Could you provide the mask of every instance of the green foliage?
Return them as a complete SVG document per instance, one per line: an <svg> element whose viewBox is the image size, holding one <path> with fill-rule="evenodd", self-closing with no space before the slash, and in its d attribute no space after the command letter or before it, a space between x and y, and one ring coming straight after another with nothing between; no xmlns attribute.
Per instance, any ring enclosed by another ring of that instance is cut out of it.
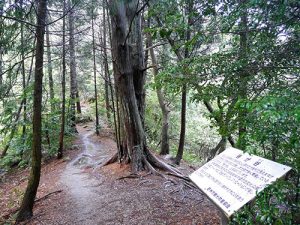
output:
<svg viewBox="0 0 300 225"><path fill-rule="evenodd" d="M194 103L189 101L188 104L187 114L185 150L184 152L183 159L191 163L198 163L206 157L207 152L217 144L219 138L217 132L208 119L203 105ZM147 98L145 114L145 126L148 142L153 149L158 150L161 139L161 126L162 116L155 91L155 84L151 84L147 90ZM176 155L178 144L178 137L180 129L180 109L179 96L170 91L167 87L168 83L165 83L164 89L168 100L170 103L169 107L171 107L169 129L171 155Z"/></svg>
<svg viewBox="0 0 300 225"><path fill-rule="evenodd" d="M297 91L290 88L288 89L279 89L274 91L254 102L249 103L249 116L246 122L249 129L247 137L251 144L248 151L254 154L263 156L264 157L292 167L293 169L287 180L281 180L270 186L260 193L252 204L243 208L233 219L233 224L295 224L296 213L300 211L300 204L297 195L300 191L299 182L300 160L300 153L299 149L300 145L299 134L300 129L299 122L299 113L300 99Z"/></svg>
<svg viewBox="0 0 300 225"><path fill-rule="evenodd" d="M148 89L147 94L148 98L147 99L145 111L145 129L147 136L148 141L150 145L154 148L155 148L159 147L157 145L160 141L160 135L162 116L161 111L157 102L158 102L157 97L154 90Z"/></svg>
<svg viewBox="0 0 300 225"><path fill-rule="evenodd" d="M295 213L299 208L299 203L295 203L295 199L293 199L296 193L297 189L292 183L290 183L280 180L266 188L260 193L257 196L255 200L245 206L235 214L230 224L237 224L235 225L244 224L263 224L286 225L291 225L296 223L293 220Z"/></svg>
<svg viewBox="0 0 300 225"><path fill-rule="evenodd" d="M251 104L251 113L248 119L249 121L249 139L259 144L263 150L265 157L270 158L279 162L292 166L298 174L300 170L300 150L299 152L300 144L299 135L300 127L299 123L300 107L300 99L298 93L288 89L282 90L271 93L258 101Z"/></svg>

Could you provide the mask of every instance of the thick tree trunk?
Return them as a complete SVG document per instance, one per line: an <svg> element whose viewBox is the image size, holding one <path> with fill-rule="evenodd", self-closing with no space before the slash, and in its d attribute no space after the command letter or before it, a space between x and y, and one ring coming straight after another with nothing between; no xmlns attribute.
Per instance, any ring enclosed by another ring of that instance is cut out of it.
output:
<svg viewBox="0 0 300 225"><path fill-rule="evenodd" d="M146 77L144 55L143 42L142 29L141 31L142 24L141 13L139 13L139 14L133 22L132 27L132 36L129 36L129 42L130 42L133 49L131 53L132 64L133 72L133 76L134 88L138 106L138 108L142 122L143 126L144 125L145 103L145 85ZM128 16L130 17L128 18L135 17L135 11L132 11L133 14Z"/></svg>
<svg viewBox="0 0 300 225"><path fill-rule="evenodd" d="M44 39L45 27L47 4L47 0L39 0L38 2L37 19L36 38L37 36L36 49L35 78L34 87L33 114L33 128L32 151L32 165L29 179L28 183L17 217L17 221L21 221L31 217L32 215L32 211L37 190L39 184L41 168L41 141L42 130L41 132L42 122L41 114L42 106L42 92L43 70Z"/></svg>
<svg viewBox="0 0 300 225"><path fill-rule="evenodd" d="M74 11L71 7L71 1L69 0L69 4L68 2L69 8L69 42L70 62L70 78L71 106L71 119L71 123L70 125L74 132L77 132L76 127L75 121L76 119L76 107L77 109L77 113L81 113L81 110L79 97L77 83L76 64L75 51L74 30Z"/></svg>
<svg viewBox="0 0 300 225"><path fill-rule="evenodd" d="M94 81L94 85L95 109L96 127L96 134L99 135L99 123L98 106L98 100L97 83L97 78L96 74L97 70L96 65L96 47L95 40L94 23L94 15L92 15L92 36L93 54L93 67ZM93 11L92 13L94 13Z"/></svg>
<svg viewBox="0 0 300 225"><path fill-rule="evenodd" d="M47 59L48 63L47 67L48 71L49 87L50 99L51 111L53 114L55 106L54 105L54 87L53 78L52 67L51 50L50 35L49 30L49 26L46 26L46 36L47 54ZM49 18L49 15L46 17ZM49 19L46 20L49 21Z"/></svg>
<svg viewBox="0 0 300 225"><path fill-rule="evenodd" d="M63 154L64 144L65 122L65 113L66 99L65 101L66 95L66 90L65 92L66 86L66 43L65 38L66 40L65 29L66 29L65 16L63 19L63 39L62 60L62 84L61 82L62 88L62 95L61 122L61 127L59 139L59 145L57 157L58 159L62 158ZM66 9L66 0L64 0L63 5L63 11L65 15Z"/></svg>
<svg viewBox="0 0 300 225"><path fill-rule="evenodd" d="M118 96L120 100L120 111L122 130L123 128L119 149L119 160L131 161L131 169L133 173L146 169L156 173L154 166L178 174L180 173L165 163L164 163L151 154L147 148L143 124L143 117L145 98L144 84L145 80L144 60L142 44L141 23L141 18L137 0L126 1L120 0L110 0L112 31L112 56L114 60L114 68L115 82L118 89Z"/></svg>
<svg viewBox="0 0 300 225"><path fill-rule="evenodd" d="M159 103L162 113L162 120L161 139L161 146L160 155L164 155L169 154L169 131L168 133L169 127L169 115L170 111L166 100L165 99L164 94L161 88L157 86L156 87L156 91ZM152 62L153 72L155 81L156 79L157 81L158 69L158 65L156 57L154 52L154 48L149 49ZM152 39L150 35L148 35L148 40L149 46L153 46L153 44Z"/></svg>
<svg viewBox="0 0 300 225"><path fill-rule="evenodd" d="M125 126L126 136L123 135L121 142L123 143L122 151L127 151L126 153L122 152L120 156L123 157L128 156L131 161L132 169L133 173L144 169L143 160L144 154L144 150L146 147L146 142L142 120L142 119L139 109L142 109L140 100L136 94L134 82L138 75L137 72L141 72L140 75L144 76L143 71L137 71L138 67L134 67L138 60L133 58L134 50L130 45L136 35L130 28L130 21L135 20L132 25L135 26L136 20L140 20L140 16L137 16L134 20L136 6L139 2L135 0L126 2L120 0L118 1L111 1L113 10L112 13L112 46L113 50L112 53L115 60L114 70L115 74L115 81L119 91L119 98L121 102L121 116ZM136 44L136 48L142 44ZM123 161L128 159L119 159ZM140 89L144 88L143 84Z"/></svg>

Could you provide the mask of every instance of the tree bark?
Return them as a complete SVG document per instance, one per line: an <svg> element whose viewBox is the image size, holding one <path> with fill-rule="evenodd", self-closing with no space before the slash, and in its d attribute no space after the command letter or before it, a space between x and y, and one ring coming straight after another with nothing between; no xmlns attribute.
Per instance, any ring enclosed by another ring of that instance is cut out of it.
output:
<svg viewBox="0 0 300 225"><path fill-rule="evenodd" d="M42 93L43 71L44 37L45 31L45 27L47 4L47 0L38 0L37 18L37 22L36 35L37 40L36 45L36 51L35 74L34 90L33 111L33 128L32 151L32 165L29 180L16 220L21 221L31 217L32 215L32 211L37 190L39 184L41 168L41 141L42 130L41 132L42 122L41 114L42 106Z"/></svg>
<svg viewBox="0 0 300 225"><path fill-rule="evenodd" d="M109 80L110 80L109 75L110 77L109 71L107 55L107 50L106 48L107 44L106 21L106 11L104 5L105 5L105 1L103 1L103 13L102 11L103 17L103 36L102 40L103 50L103 61L105 84L105 96L106 112L108 121L110 120L111 114L110 116L111 110L109 95L109 85L110 87Z"/></svg>
<svg viewBox="0 0 300 225"><path fill-rule="evenodd" d="M97 78L96 74L97 70L96 65L96 47L95 40L94 23L94 12L92 12L92 36L93 54L93 66L94 82L94 86L95 104L95 109L96 127L96 134L99 135L99 123L98 106L98 100L97 83Z"/></svg>
<svg viewBox="0 0 300 225"><path fill-rule="evenodd" d="M66 102L65 98L66 80L66 50L65 31L66 27L65 16L63 19L63 39L62 60L62 84L61 82L62 90L62 100L61 119L61 127L59 139L59 145L57 157L59 159L63 157L64 142L65 124L65 108ZM64 0L63 5L63 12L65 15L66 9L66 0Z"/></svg>
<svg viewBox="0 0 300 225"><path fill-rule="evenodd" d="M175 164L179 165L183 155L185 141L186 123L186 114L187 94L187 86L185 82L182 87L181 106L181 126L179 144L176 157L175 160ZM190 27L192 24L192 19L190 14L191 14L193 7L193 2L192 0L188 0L186 12L188 28L187 28L185 41L188 42L191 38L191 31ZM188 47L185 47L184 52L184 57L185 59L189 58L189 51ZM187 70L187 65L186 68Z"/></svg>
<svg viewBox="0 0 300 225"><path fill-rule="evenodd" d="M138 0L122 1L124 0L110 0L112 32L112 57L114 60L114 75L118 96L120 100L120 112L122 133L119 149L119 161L131 162L131 169L133 173L147 169L153 173L157 173L154 167L169 171L175 174L180 174L177 170L156 158L147 148L146 142L146 138L143 125L145 97L144 93L145 71L143 66L144 60L141 29L141 17L138 2Z"/></svg>
<svg viewBox="0 0 300 225"><path fill-rule="evenodd" d="M186 102L187 96L187 88L185 83L182 88L181 109L181 126L180 135L179 144L176 157L175 160L175 164L179 165L181 160L183 156L184 147L185 141L186 121L186 108L187 100Z"/></svg>
<svg viewBox="0 0 300 225"><path fill-rule="evenodd" d="M54 91L54 87L53 78L52 67L51 50L50 35L49 30L49 26L46 26L46 38L47 52L47 56L48 66L47 64L49 83L50 100L51 112L53 113L55 108L54 103L54 96L55 98ZM47 21L49 21L49 14L47 17Z"/></svg>
<svg viewBox="0 0 300 225"><path fill-rule="evenodd" d="M71 107L70 111L71 115L71 122L70 126L75 133L76 131L77 133L75 119L76 121L76 107L77 109L77 113L81 113L81 110L79 97L77 83L76 64L75 51L74 30L74 9L71 8L71 0L69 0L68 4L69 6L69 42L70 62L70 85L71 99L70 103L71 103L70 107Z"/></svg>
<svg viewBox="0 0 300 225"><path fill-rule="evenodd" d="M112 7L113 8L112 15L112 53L115 60L114 68L115 74L115 81L119 91L119 98L121 102L121 115L125 125L126 137L124 133L121 142L124 145L120 148L127 152L122 152L120 156L122 160L129 160L122 157L129 157L132 167L131 166L133 172L137 172L144 169L143 162L143 151L146 146L146 142L140 109L142 109L142 102L137 102L141 100L136 93L134 79L138 79L137 72L141 72L140 76L144 76L143 71L137 71L138 67L134 67L138 60L133 57L134 51L132 46L129 45L133 42L133 37L137 35L131 30L130 25L135 26L136 20L140 20L140 15L135 18L135 12L138 1L136 0L126 2L120 0L116 1L111 1ZM136 47L140 47L142 45L137 43ZM143 83L140 89L144 88Z"/></svg>

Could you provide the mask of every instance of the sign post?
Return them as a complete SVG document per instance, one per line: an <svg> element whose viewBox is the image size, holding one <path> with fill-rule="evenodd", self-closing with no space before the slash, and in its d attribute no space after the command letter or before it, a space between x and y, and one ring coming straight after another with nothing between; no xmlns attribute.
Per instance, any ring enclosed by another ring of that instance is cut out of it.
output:
<svg viewBox="0 0 300 225"><path fill-rule="evenodd" d="M264 158L249 154L237 149L230 147L213 159L191 174L190 179L223 211L221 218L221 224L227 224L230 217L248 202L255 198L258 192L262 191L267 186L286 174L291 168L287 166L274 162Z"/></svg>

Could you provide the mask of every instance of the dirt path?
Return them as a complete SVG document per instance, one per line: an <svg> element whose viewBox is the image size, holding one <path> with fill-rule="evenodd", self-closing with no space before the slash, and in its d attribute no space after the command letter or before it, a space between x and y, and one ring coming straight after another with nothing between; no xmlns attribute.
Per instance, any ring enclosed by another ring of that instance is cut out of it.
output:
<svg viewBox="0 0 300 225"><path fill-rule="evenodd" d="M66 166L66 168L61 176L60 182L65 186L72 203L72 207L69 212L74 220L78 224L94 224L94 219L97 214L96 210L99 205L99 196L96 192L96 187L101 184L101 178L100 180L90 176L88 173L84 173L84 169L91 168L94 170L98 167L105 158L109 157L108 153L105 150L100 144L92 142L90 136L94 135L92 131L87 132L80 128L79 137L81 139L83 148L83 152L80 154Z"/></svg>
<svg viewBox="0 0 300 225"><path fill-rule="evenodd" d="M148 176L146 173L141 176L135 178L129 177L130 171L127 165L121 165L117 163L101 167L102 162L106 161L116 150L115 142L110 137L109 130L104 127L99 137L95 136L93 132L93 125L89 124L84 126L77 126L79 133L75 145L81 150L68 152L71 161L55 161L43 167L41 182L38 193L38 197L43 196L51 191L62 190L62 192L52 195L36 204L34 210L34 216L31 220L26 222L26 224L45 224L100 225L139 225L157 225L171 224L186 225L214 225L219 224L218 210L199 190L186 186L182 181L174 178L166 179L152 175ZM190 168L187 165L180 168L183 173L189 173Z"/></svg>

